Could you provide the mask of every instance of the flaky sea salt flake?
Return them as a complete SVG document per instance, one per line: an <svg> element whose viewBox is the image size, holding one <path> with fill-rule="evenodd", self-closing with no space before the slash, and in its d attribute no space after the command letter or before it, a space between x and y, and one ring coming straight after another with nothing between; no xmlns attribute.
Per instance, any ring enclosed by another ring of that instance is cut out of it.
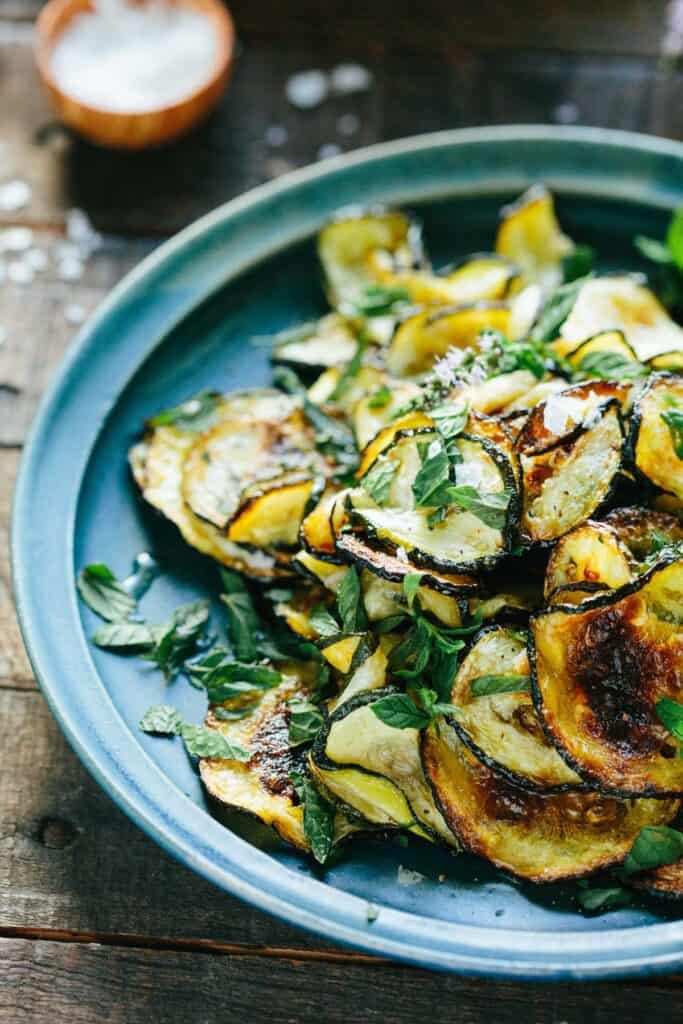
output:
<svg viewBox="0 0 683 1024"><path fill-rule="evenodd" d="M332 90L336 95L347 95L367 91L373 86L373 75L369 69L359 64L353 63L346 63L335 66L330 75L330 79Z"/></svg>
<svg viewBox="0 0 683 1024"><path fill-rule="evenodd" d="M287 80L285 91L288 101L294 106L300 109L312 109L316 107L326 99L329 93L329 85L328 76L322 71L318 69L311 69L294 74Z"/></svg>
<svg viewBox="0 0 683 1024"><path fill-rule="evenodd" d="M27 206L31 199L32 192L30 187L24 180L12 180L0 185L0 210L6 212L15 212Z"/></svg>

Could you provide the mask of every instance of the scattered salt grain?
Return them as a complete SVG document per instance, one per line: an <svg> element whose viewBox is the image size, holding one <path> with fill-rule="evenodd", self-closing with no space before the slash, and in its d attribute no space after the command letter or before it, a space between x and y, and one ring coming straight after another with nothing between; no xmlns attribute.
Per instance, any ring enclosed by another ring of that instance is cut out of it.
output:
<svg viewBox="0 0 683 1024"><path fill-rule="evenodd" d="M84 266L83 262L77 257L65 257L58 262L57 269L57 273L60 279L64 281L77 281L83 276Z"/></svg>
<svg viewBox="0 0 683 1024"><path fill-rule="evenodd" d="M328 77L322 70L312 69L292 75L287 81L285 91L288 101L294 106L300 109L313 109L325 100L329 93Z"/></svg>
<svg viewBox="0 0 683 1024"><path fill-rule="evenodd" d="M85 319L86 315L85 309L80 304L74 303L69 303L64 308L64 316L67 323L74 325L82 324Z"/></svg>
<svg viewBox="0 0 683 1024"><path fill-rule="evenodd" d="M0 209L4 212L16 212L29 204L31 197L31 188L27 183L21 180L13 180L0 185Z"/></svg>
<svg viewBox="0 0 683 1024"><path fill-rule="evenodd" d="M210 78L218 56L218 36L210 19L185 5L163 3L153 0L143 5L129 5L120 0L108 0L107 4L98 4L97 10L77 15L59 36L53 50L51 70L58 86L69 96L100 110L139 113L162 108L181 101L202 87Z"/></svg>
<svg viewBox="0 0 683 1024"><path fill-rule="evenodd" d="M320 147L317 154L319 161L340 155L342 151L340 146L333 144L325 144Z"/></svg>
<svg viewBox="0 0 683 1024"><path fill-rule="evenodd" d="M0 234L0 250L12 252L21 252L27 249L32 245L33 239L33 233L30 228L22 227L14 227L3 230Z"/></svg>
<svg viewBox="0 0 683 1024"><path fill-rule="evenodd" d="M544 427L554 435L561 435L566 432L570 423L574 424L581 421L584 409L583 403L578 399L561 395L549 396L546 401L543 414Z"/></svg>
<svg viewBox="0 0 683 1024"><path fill-rule="evenodd" d="M42 272L48 267L48 257L46 252L42 249L32 248L27 251L24 258L25 262L27 262L35 272Z"/></svg>
<svg viewBox="0 0 683 1024"><path fill-rule="evenodd" d="M102 245L102 237L94 228L88 216L82 209L72 208L67 212L66 221L66 233L68 241L75 249L80 258L87 259Z"/></svg>
<svg viewBox="0 0 683 1024"><path fill-rule="evenodd" d="M569 102L558 104L553 113L554 120L560 124L572 124L577 122L579 118L579 110L576 104Z"/></svg>
<svg viewBox="0 0 683 1024"><path fill-rule="evenodd" d="M285 144L288 139L288 134L287 130L284 126L277 124L272 124L267 127L265 134L265 140L268 145L272 147L279 147Z"/></svg>
<svg viewBox="0 0 683 1024"><path fill-rule="evenodd" d="M356 114L348 113L339 117L336 125L338 133L344 136L350 136L355 134L360 128L360 120Z"/></svg>
<svg viewBox="0 0 683 1024"><path fill-rule="evenodd" d="M33 282L34 276L34 272L30 265L23 260L18 259L9 263L7 267L7 276L8 280L15 284L22 285L27 285Z"/></svg>
<svg viewBox="0 0 683 1024"><path fill-rule="evenodd" d="M399 865L397 873L397 880L399 885L407 887L414 886L419 884L426 880L426 876L417 871L407 868L402 865Z"/></svg>
<svg viewBox="0 0 683 1024"><path fill-rule="evenodd" d="M330 83L333 92L338 95L349 95L355 93L367 91L372 87L373 81L372 73L364 66L352 63L337 65L330 74Z"/></svg>

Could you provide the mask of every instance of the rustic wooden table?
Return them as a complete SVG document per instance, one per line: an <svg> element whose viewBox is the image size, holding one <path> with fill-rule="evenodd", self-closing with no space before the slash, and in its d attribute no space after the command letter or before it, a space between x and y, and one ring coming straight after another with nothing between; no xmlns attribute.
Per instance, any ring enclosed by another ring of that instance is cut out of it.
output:
<svg viewBox="0 0 683 1024"><path fill-rule="evenodd" d="M120 277L163 238L217 204L263 181L315 160L322 146L338 145L343 149L444 127L513 122L576 122L683 137L683 76L660 58L676 4L645 0L575 0L570 4L524 0L508 5L490 0L471 5L427 0L416 10L411 3L293 0L289 4L234 2L242 46L232 87L214 117L188 139L163 152L129 156L98 151L55 127L35 78L31 53L32 20L39 0L0 0L0 183L16 177L32 185L32 202L21 211L0 214L0 224L31 227L37 247L54 249L64 232L66 210L83 207L106 238L78 281L65 282L50 268L29 285L0 284L0 503L0 1022L134 1022L239 1021L411 1022L435 1010L464 1024L481 1020L618 1024L680 1019L683 979L672 977L616 984L543 986L471 980L420 971L337 948L238 903L169 858L127 819L91 779L68 748L36 687L19 638L11 600L6 541L13 481L34 408L74 331L64 312L68 303L92 310ZM330 67L343 60L359 60L375 74L371 91L301 112L288 105L283 91L289 74L310 66ZM357 130L339 134L339 117L355 114ZM267 128L284 126L279 139Z"/></svg>

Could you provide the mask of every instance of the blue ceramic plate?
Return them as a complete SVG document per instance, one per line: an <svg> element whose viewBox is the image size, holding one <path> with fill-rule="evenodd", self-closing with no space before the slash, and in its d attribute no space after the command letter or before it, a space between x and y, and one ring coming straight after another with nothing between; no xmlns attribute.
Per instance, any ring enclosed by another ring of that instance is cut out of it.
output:
<svg viewBox="0 0 683 1024"><path fill-rule="evenodd" d="M683 967L683 923L667 908L626 909L588 920L578 913L569 888L525 886L508 881L481 861L420 846L361 843L323 876L292 851L258 849L217 822L209 814L200 784L179 742L142 735L136 725L148 705L169 699L192 721L202 720L202 696L179 680L167 691L158 674L138 662L97 651L88 642L95 618L78 604L74 581L79 566L102 559L124 575L137 551L153 550L166 571L144 600L143 611L157 621L181 602L217 589L215 569L185 547L173 530L146 514L135 497L124 456L144 417L205 387L235 388L268 380L267 348L249 342L324 311L313 241L314 233L336 208L352 203L383 202L410 206L423 218L428 248L437 264L491 245L500 205L537 180L556 191L561 221L571 236L596 246L607 266L638 266L631 239L638 232L661 236L670 210L683 201L683 146L651 138L593 130L522 127L444 133L380 146L299 172L225 205L165 244L120 284L77 340L41 407L23 461L15 499L12 548L16 596L23 632L35 672L58 721L83 762L124 811L170 852L221 887L268 911L335 940L424 965L475 974L544 978L594 978L677 969ZM398 865L421 871L426 880L407 888L397 883ZM376 921L368 922L368 900L380 908Z"/></svg>

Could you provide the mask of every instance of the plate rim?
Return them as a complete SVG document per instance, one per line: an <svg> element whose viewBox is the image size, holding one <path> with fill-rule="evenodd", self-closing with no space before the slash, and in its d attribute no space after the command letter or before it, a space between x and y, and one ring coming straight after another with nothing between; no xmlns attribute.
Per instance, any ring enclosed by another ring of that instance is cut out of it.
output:
<svg viewBox="0 0 683 1024"><path fill-rule="evenodd" d="M125 298L187 248L217 227L262 206L266 201L345 170L409 154L467 144L536 141L598 144L670 157L683 165L683 144L649 135L593 128L516 125L449 130L373 145L290 173L219 206L161 244L117 284L70 345L40 403L26 439L15 488L11 521L11 561L14 596L22 637L40 688L67 739L89 772L136 824L180 861L228 891L263 910L334 941L423 966L457 971L461 974L524 979L592 979L640 975L673 970L683 965L683 921L590 932L538 932L484 928L431 919L383 907L375 924L366 920L367 901L296 873L245 843L192 803L207 832L206 819L235 842L223 843L232 852L225 867L213 862L189 843L178 823L138 787L110 751L98 749L83 722L74 721L60 697L60 684L45 666L40 636L28 613L32 590L30 558L23 556L31 544L23 513L30 511L30 488L49 421L80 359L93 354L96 333ZM254 874L262 881L282 881L286 898L258 887L240 864L243 845L262 866ZM180 321L222 284L220 277L177 315ZM239 266L226 280L296 240L291 238ZM109 407L100 409L100 426L127 384L122 381ZM163 780L163 773L138 745L138 753ZM162 335L144 349L142 361L169 330L165 325ZM92 446L81 460L80 489ZM104 710L129 732L112 705ZM581 964L572 966L571 956L577 956Z"/></svg>

